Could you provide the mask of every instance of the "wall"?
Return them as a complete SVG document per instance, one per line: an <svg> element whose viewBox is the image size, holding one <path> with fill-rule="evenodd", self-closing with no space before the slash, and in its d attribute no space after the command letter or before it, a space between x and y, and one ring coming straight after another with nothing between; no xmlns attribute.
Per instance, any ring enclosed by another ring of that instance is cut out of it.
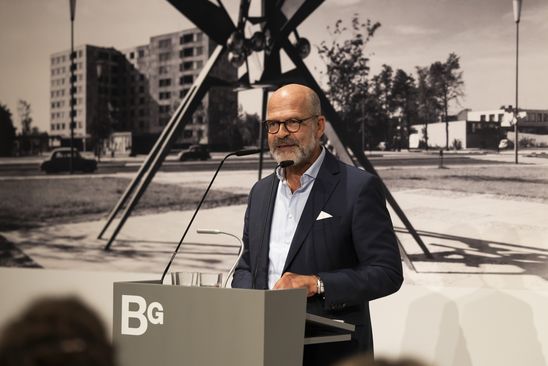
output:
<svg viewBox="0 0 548 366"><path fill-rule="evenodd" d="M412 355L438 366L453 365L463 366L476 365L519 365L538 366L545 365L548 357L548 290L534 291L483 288L419 286L405 284L397 294L371 302L371 308L376 354L396 357L404 355ZM93 272L71 271L68 277L66 271L54 270L0 268L0 289L3 299L11 299L0 303L0 327L33 299L42 295L52 295L73 294L79 296L97 310L112 330L112 284L116 281L129 281L157 279L159 274Z"/></svg>

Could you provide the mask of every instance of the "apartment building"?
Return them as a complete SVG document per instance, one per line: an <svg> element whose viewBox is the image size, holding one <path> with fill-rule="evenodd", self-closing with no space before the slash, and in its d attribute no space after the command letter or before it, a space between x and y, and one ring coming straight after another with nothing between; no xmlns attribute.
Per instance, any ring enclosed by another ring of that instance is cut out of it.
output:
<svg viewBox="0 0 548 366"><path fill-rule="evenodd" d="M188 91L216 46L205 34L196 28L152 37L148 44L119 51L115 49L86 45L75 48L76 76L76 99L75 136L82 149L93 135L106 126L113 132L129 132L138 139L148 140L148 147L160 133ZM187 124L179 140L182 144L202 143L222 148L224 141L223 127L237 117L237 93L227 88L215 88L205 95L201 105ZM51 54L50 61L51 74L50 107L50 135L57 135L65 139L70 136L70 50ZM214 68L213 74L229 80L237 79L237 69L230 64L225 57Z"/></svg>

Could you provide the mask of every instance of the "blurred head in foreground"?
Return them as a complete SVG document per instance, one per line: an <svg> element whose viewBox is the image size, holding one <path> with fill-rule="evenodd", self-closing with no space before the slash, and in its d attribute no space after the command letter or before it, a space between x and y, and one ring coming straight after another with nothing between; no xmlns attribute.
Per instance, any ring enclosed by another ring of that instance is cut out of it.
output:
<svg viewBox="0 0 548 366"><path fill-rule="evenodd" d="M20 316L5 327L0 336L0 366L48 366L59 365L82 366L114 366L114 351L106 335L105 327L94 311L75 298L45 298L35 302Z"/></svg>
<svg viewBox="0 0 548 366"><path fill-rule="evenodd" d="M368 354L364 355L360 355L349 358L333 366L427 366L427 365L414 359L408 358L403 358L396 360L391 360L383 358L373 359L372 355Z"/></svg>

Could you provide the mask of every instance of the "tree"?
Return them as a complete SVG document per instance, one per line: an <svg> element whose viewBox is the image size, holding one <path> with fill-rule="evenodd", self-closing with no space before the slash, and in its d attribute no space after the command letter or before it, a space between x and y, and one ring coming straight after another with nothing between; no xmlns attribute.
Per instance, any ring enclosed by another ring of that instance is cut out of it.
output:
<svg viewBox="0 0 548 366"><path fill-rule="evenodd" d="M370 105L377 103L379 107L375 108L377 114L375 118L380 124L382 129L382 139L386 144L388 148L392 148L394 144L393 142L395 135L395 127L392 122L393 113L395 109L394 101L392 97L393 75L393 70L391 66L383 64L380 72L371 79L369 94Z"/></svg>
<svg viewBox="0 0 548 366"><path fill-rule="evenodd" d="M0 156L11 156L13 152L15 142L16 134L16 130L13 124L11 111L4 105L0 103Z"/></svg>
<svg viewBox="0 0 548 366"><path fill-rule="evenodd" d="M446 61L442 62L437 61L430 65L429 73L431 80L431 84L435 90L436 96L443 109L444 121L446 125L446 150L449 150L449 134L448 107L450 102L454 100L454 101L458 102L460 97L464 96L463 89L464 83L462 79L462 72L460 69L459 57L454 53L450 53Z"/></svg>
<svg viewBox="0 0 548 366"><path fill-rule="evenodd" d="M392 102L396 110L399 111L400 117L400 121L405 121L405 127L400 123L399 136L400 148L402 143L408 146L409 137L411 129L411 121L417 117L417 89L414 78L401 69L398 69L395 74L392 86ZM404 134L405 136L405 142L404 139Z"/></svg>
<svg viewBox="0 0 548 366"><path fill-rule="evenodd" d="M418 118L425 123L424 134L426 151L428 148L428 124L435 121L438 114L441 110L441 107L436 98L434 89L432 85L428 67L416 67L417 73L417 110Z"/></svg>
<svg viewBox="0 0 548 366"><path fill-rule="evenodd" d="M369 19L364 23L360 22L358 14L354 14L349 29L344 25L342 20L337 20L333 28L328 26L327 30L334 38L330 43L323 41L318 48L319 55L326 64L327 90L327 96L344 123L348 136L356 136L355 131L359 129L360 125L364 125L373 121L365 121L364 108L367 102L369 67L369 59L366 55L365 49L367 44L381 25L379 22L372 23ZM351 35L345 39L339 40L339 38L346 36L349 31Z"/></svg>
<svg viewBox="0 0 548 366"><path fill-rule="evenodd" d="M30 135L31 131L32 118L31 115L31 108L30 103L24 100L19 99L17 105L17 109L20 122L21 126L21 135L26 136Z"/></svg>

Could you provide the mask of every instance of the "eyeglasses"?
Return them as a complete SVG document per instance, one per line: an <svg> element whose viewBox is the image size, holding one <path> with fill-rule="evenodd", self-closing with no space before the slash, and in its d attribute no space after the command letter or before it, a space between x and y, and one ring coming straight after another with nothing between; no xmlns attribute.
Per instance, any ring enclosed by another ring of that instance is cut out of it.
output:
<svg viewBox="0 0 548 366"><path fill-rule="evenodd" d="M284 121L270 120L265 121L264 123L267 129L268 133L273 134L278 133L281 124L284 124L287 131L291 133L295 133L298 132L302 123L312 118L318 117L318 115L313 115L303 119L292 118Z"/></svg>

